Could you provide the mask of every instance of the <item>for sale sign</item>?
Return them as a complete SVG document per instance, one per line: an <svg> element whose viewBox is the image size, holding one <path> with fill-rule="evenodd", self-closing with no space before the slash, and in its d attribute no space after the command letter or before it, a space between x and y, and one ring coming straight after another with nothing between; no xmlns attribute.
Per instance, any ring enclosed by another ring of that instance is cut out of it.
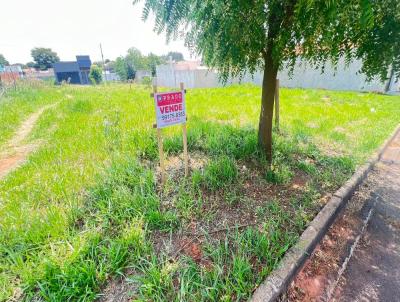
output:
<svg viewBox="0 0 400 302"><path fill-rule="evenodd" d="M162 128L178 124L186 123L185 94L183 90L179 92L154 93L157 124L157 128Z"/></svg>

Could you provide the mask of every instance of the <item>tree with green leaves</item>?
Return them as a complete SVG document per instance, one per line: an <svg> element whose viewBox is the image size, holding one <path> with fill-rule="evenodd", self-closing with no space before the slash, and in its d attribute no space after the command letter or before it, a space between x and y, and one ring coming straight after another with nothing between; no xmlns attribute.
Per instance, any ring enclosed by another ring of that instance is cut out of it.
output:
<svg viewBox="0 0 400 302"><path fill-rule="evenodd" d="M381 80L386 80L390 67L400 73L400 0L381 0L377 1L367 0L239 0L235 1L215 0L144 0L143 19L147 20L150 14L155 14L155 32L166 34L168 40L184 32L185 44L210 67L218 69L222 80L226 81L231 77L241 77L248 73L254 74L258 70L263 70L263 76L260 117L259 122L259 142L265 152L268 159L272 160L272 125L276 80L278 71L283 68L293 69L299 58L323 71L326 63L331 62L336 67L341 57L348 63L355 59L361 60L363 64L361 71L370 79L375 76L379 76ZM134 0L135 4L142 0Z"/></svg>
<svg viewBox="0 0 400 302"><path fill-rule="evenodd" d="M119 76L120 80L125 81L127 80L127 76L126 65L125 60L123 56L119 56L115 61L114 69L117 75Z"/></svg>
<svg viewBox="0 0 400 302"><path fill-rule="evenodd" d="M171 58L171 59L176 62L183 61L184 59L184 57L182 53L173 51L171 51L165 56L167 61L168 60Z"/></svg>
<svg viewBox="0 0 400 302"><path fill-rule="evenodd" d="M9 64L9 60L8 62L2 54L0 54L0 66L8 66Z"/></svg>
<svg viewBox="0 0 400 302"><path fill-rule="evenodd" d="M31 62L27 62L26 65L28 68L35 68L36 64L37 63Z"/></svg>
<svg viewBox="0 0 400 302"><path fill-rule="evenodd" d="M147 68L146 67L146 62L145 58L138 48L132 47L128 49L127 54L125 57L125 60L133 67L135 71L139 70Z"/></svg>
<svg viewBox="0 0 400 302"><path fill-rule="evenodd" d="M31 50L31 55L35 63L35 68L42 70L46 70L50 68L52 68L53 64L54 63L59 61L59 58L56 52L53 51L49 48L35 48Z"/></svg>
<svg viewBox="0 0 400 302"><path fill-rule="evenodd" d="M117 74L122 81L132 80L134 79L136 74L136 70L132 63L128 59L127 61L126 57L121 56L116 59L114 66L114 69Z"/></svg>
<svg viewBox="0 0 400 302"><path fill-rule="evenodd" d="M151 71L154 77L156 70L156 66L165 63L165 59L150 52L148 56L144 55L135 47L128 48L127 55L118 57L114 63L113 61L113 67L116 72L122 80L134 79L136 74L136 70L147 70Z"/></svg>
<svg viewBox="0 0 400 302"><path fill-rule="evenodd" d="M100 84L102 81L102 69L100 66L93 64L90 69L89 76L89 78L93 84Z"/></svg>
<svg viewBox="0 0 400 302"><path fill-rule="evenodd" d="M158 56L152 53L148 53L150 54L145 58L146 62L146 69L150 70L152 74L152 76L156 76L156 69L157 65L165 64L166 61L164 57Z"/></svg>
<svg viewBox="0 0 400 302"><path fill-rule="evenodd" d="M115 70L121 80L134 80L137 70L142 69L146 69L146 59L138 49L134 47L128 48L127 55L118 57L115 62Z"/></svg>

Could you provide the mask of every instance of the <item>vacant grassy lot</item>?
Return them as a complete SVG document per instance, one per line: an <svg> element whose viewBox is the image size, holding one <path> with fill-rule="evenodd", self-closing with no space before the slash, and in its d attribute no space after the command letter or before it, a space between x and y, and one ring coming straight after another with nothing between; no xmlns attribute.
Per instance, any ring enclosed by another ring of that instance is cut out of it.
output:
<svg viewBox="0 0 400 302"><path fill-rule="evenodd" d="M5 97L0 99L0 152L4 144L12 135L16 128L28 115L33 113L41 107L51 103L57 99L61 99L63 96L60 91L54 89L50 89L47 85L40 83L33 83L30 85L26 85L20 86L18 90L12 93L12 97Z"/></svg>
<svg viewBox="0 0 400 302"><path fill-rule="evenodd" d="M315 90L281 89L281 133L275 133L273 166L271 170L258 151L256 127L259 112L260 88L252 86L236 86L227 88L187 90L188 138L192 174L186 180L182 175L181 151L182 147L180 127L165 130L165 146L169 179L164 189L158 185L156 132L151 128L154 120L153 102L149 97L150 87L116 85L87 87L40 87L21 90L0 101L0 150L21 122L40 107L53 103L58 103L42 115L30 136L28 141L41 141L41 147L29 157L29 161L0 182L0 302L13 297L20 300L51 301L91 301L104 294L112 298L115 287L122 287L135 299L142 301L244 301L275 266L329 197L384 140L400 121L400 98L369 94Z"/></svg>

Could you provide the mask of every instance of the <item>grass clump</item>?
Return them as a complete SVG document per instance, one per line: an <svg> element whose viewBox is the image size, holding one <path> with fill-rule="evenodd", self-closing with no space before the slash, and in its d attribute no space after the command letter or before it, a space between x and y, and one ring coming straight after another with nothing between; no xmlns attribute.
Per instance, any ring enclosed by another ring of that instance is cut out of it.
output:
<svg viewBox="0 0 400 302"><path fill-rule="evenodd" d="M46 263L44 270L44 275L34 284L38 289L37 295L47 301L93 301L99 294L102 284L111 276L122 273L128 263L136 263L150 252L145 242L144 232L142 224L139 220L123 227L119 235L110 237L104 234L108 231L104 229L102 233L94 233L85 245L74 258L64 263L59 263L55 261ZM28 295L26 301L33 297Z"/></svg>
<svg viewBox="0 0 400 302"><path fill-rule="evenodd" d="M275 165L270 169L268 169L265 175L266 180L271 183L276 184L285 184L289 183L293 176L293 173L291 169L288 165L281 163L282 164Z"/></svg>
<svg viewBox="0 0 400 302"><path fill-rule="evenodd" d="M290 245L295 241L298 235L294 232L286 232L276 223L264 225L262 229L247 228L243 232L236 229L228 232L220 239L205 243L203 249L205 262L201 264L188 257L182 257L176 262L169 262L164 256L152 257L150 261L143 263L140 267L141 276L132 279L138 286L138 300L167 301L245 301L249 299L254 285L262 282L265 277L277 264Z"/></svg>
<svg viewBox="0 0 400 302"><path fill-rule="evenodd" d="M258 144L257 135L253 128L249 127L239 128L241 127L235 127L231 125L223 125L216 123L198 120L196 121L197 127L188 133L188 144L191 149L198 150L215 157L222 156L227 156L234 159L248 159L258 156L260 151Z"/></svg>
<svg viewBox="0 0 400 302"><path fill-rule="evenodd" d="M226 156L222 156L214 160L205 167L201 182L208 190L212 191L216 191L229 185L233 183L237 179L238 175L238 170L235 161L231 159Z"/></svg>
<svg viewBox="0 0 400 302"><path fill-rule="evenodd" d="M315 175L317 174L317 170L316 165L306 160L300 160L297 164L297 168L310 175Z"/></svg>

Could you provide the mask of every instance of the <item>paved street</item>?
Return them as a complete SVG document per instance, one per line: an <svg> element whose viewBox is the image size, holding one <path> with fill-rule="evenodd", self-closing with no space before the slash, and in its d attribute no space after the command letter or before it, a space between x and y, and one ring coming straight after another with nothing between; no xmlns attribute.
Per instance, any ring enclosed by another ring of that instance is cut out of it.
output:
<svg viewBox="0 0 400 302"><path fill-rule="evenodd" d="M297 275L282 301L333 301L342 302L365 301L375 301L396 302L400 301L400 132L385 151L382 157L353 196L344 210L331 227L308 261Z"/></svg>
<svg viewBox="0 0 400 302"><path fill-rule="evenodd" d="M369 178L371 191L371 198L376 200L372 215L365 232L351 259L345 272L340 280L339 285L332 300L337 301L400 301L400 134L385 152L382 159L378 164L374 172L374 177Z"/></svg>

